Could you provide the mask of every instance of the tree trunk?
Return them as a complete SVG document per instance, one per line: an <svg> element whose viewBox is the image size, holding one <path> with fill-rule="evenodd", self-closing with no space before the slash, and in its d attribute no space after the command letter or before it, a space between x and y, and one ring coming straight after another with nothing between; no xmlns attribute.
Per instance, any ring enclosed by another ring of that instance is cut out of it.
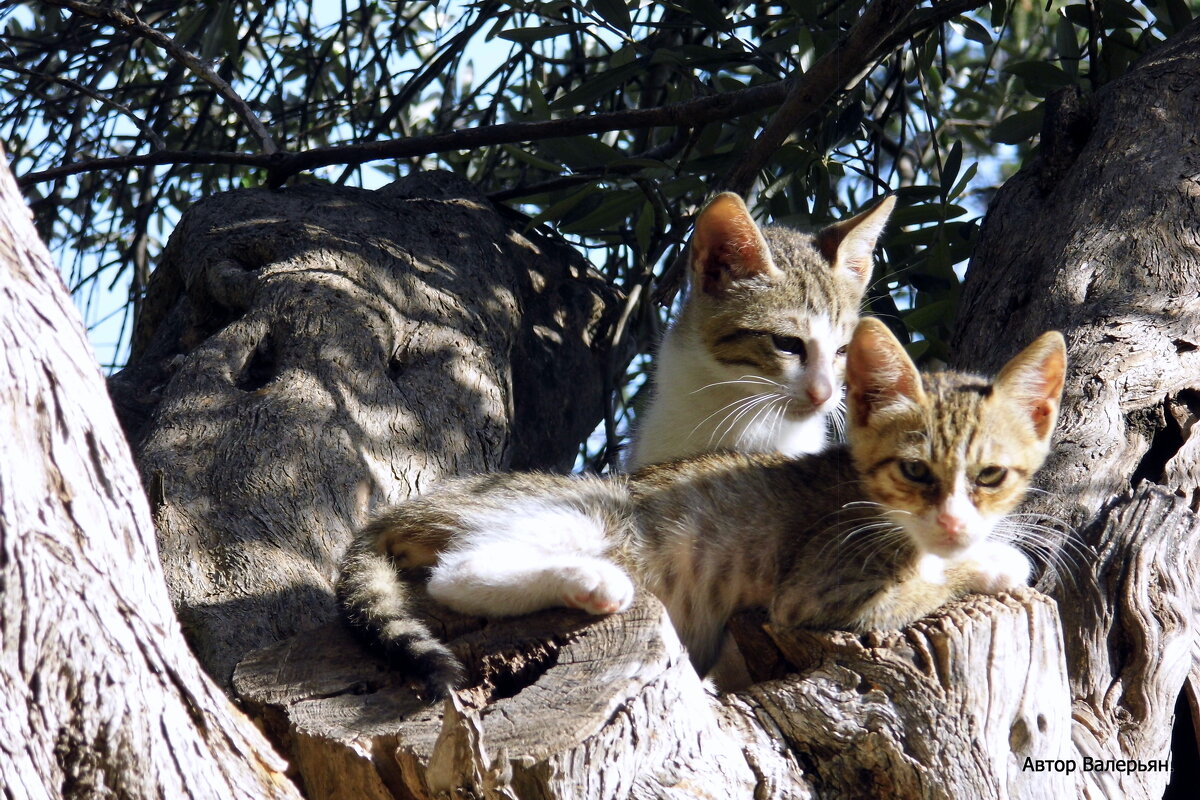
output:
<svg viewBox="0 0 1200 800"><path fill-rule="evenodd" d="M155 548L149 508L79 318L22 201L5 159L0 168L0 403L7 423L0 441L0 728L0 795L11 798L299 798L284 772L285 765L258 731L205 676L188 650L171 610Z"/></svg>
<svg viewBox="0 0 1200 800"><path fill-rule="evenodd" d="M1038 479L1048 493L1034 497L1031 510L1074 527L1060 571L1047 571L1042 589L956 603L899 633L868 635L765 630L744 618L734 627L762 682L739 694L710 698L679 670L673 636L652 599L628 614L590 624L568 612L540 615L464 632L461 621L447 624L447 637L478 670L468 692L442 710L428 708L358 646L328 632L319 651L305 639L258 652L238 669L235 686L295 754L312 798L350 796L339 788L371 784L374 797L442 798L457 790L481 797L997 797L1160 797L1166 784L1172 710L1197 649L1195 575L1200 572L1199 469L1192 429L1200 413L1200 251L1200 146L1193 121L1200 106L1200 29L1194 24L1128 74L1087 100L1064 94L1050 105L1041 159L1004 186L991 210L964 291L956 361L979 372L992 371L1041 331L1057 327L1068 336L1071 368L1054 454ZM489 682L489 674L507 669L518 677Z"/></svg>
<svg viewBox="0 0 1200 800"><path fill-rule="evenodd" d="M152 501L164 568L176 609L202 664L223 684L245 653L335 618L331 581L352 532L373 505L396 501L448 474L526 467L570 468L579 442L601 420L609 359L602 345L618 298L565 244L515 232L470 185L444 172L410 178L378 192L313 185L278 191L238 191L207 198L191 208L175 230L151 281L128 368L111 382Z"/></svg>
<svg viewBox="0 0 1200 800"><path fill-rule="evenodd" d="M1049 103L1041 160L1006 183L989 212L964 293L955 350L958 363L991 370L1043 328L1062 329L1069 343L1070 365L1056 446L1038 481L1049 493L1035 498L1031 509L1069 523L1078 535L1065 551L1073 568L1061 581L1049 575L1043 585L1059 601L1075 708L1076 739L1082 753L1147 760L1166 757L1174 708L1197 647L1195 511L1200 507L1200 439L1191 433L1200 413L1200 153L1194 122L1200 105L1200 27L1193 23L1126 76L1089 99L1065 92ZM1090 773L1082 787L1093 796L1160 798L1166 778L1158 772L1133 776ZM1151 495L1134 488L1155 483L1168 493Z"/></svg>

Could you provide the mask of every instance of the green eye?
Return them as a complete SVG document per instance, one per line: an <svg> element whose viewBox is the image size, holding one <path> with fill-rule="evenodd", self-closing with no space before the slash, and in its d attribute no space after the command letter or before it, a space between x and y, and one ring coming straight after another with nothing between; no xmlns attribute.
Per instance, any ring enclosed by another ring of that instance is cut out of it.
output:
<svg viewBox="0 0 1200 800"><path fill-rule="evenodd" d="M976 483L981 486L986 487L994 487L998 486L1005 480L1008 470L1002 466L994 465L983 468L976 476Z"/></svg>
<svg viewBox="0 0 1200 800"><path fill-rule="evenodd" d="M927 484L932 483L933 477L929 466L926 462L917 460L903 460L899 462L899 469L903 477L912 482L922 484Z"/></svg>

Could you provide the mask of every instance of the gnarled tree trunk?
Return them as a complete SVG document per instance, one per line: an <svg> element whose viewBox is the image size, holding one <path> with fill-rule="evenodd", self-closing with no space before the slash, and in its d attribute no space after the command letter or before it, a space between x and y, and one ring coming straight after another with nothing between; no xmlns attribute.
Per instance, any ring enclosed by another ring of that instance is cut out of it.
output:
<svg viewBox="0 0 1200 800"><path fill-rule="evenodd" d="M4 415L0 444L0 795L11 798L299 798L280 760L260 733L204 674L189 651L171 609L158 560L148 505L78 316L21 199L5 159L0 159L0 409Z"/></svg>
<svg viewBox="0 0 1200 800"><path fill-rule="evenodd" d="M352 531L376 503L397 501L449 474L531 466L570 468L579 442L603 416L606 328L619 299L565 244L517 232L470 185L445 172L407 179L378 192L314 185L276 191L237 191L204 199L184 215L151 279L128 368L111 381L152 502L167 581L190 642L208 671L223 684L245 653L334 618L331 581Z"/></svg>

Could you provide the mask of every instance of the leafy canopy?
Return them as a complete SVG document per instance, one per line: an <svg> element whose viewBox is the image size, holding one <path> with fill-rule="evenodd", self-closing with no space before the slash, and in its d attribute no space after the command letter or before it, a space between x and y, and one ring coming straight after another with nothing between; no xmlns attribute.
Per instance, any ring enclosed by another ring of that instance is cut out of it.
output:
<svg viewBox="0 0 1200 800"><path fill-rule="evenodd" d="M757 211L778 221L814 225L848 214L886 190L898 191L901 201L871 296L872 310L912 336L914 353L943 357L962 270L990 191L1034 149L1045 97L1066 86L1090 92L1123 73L1133 59L1192 19L1187 0L1051 0L1044 6L1024 0L784 0L776 3L706 0L631 3L624 0L487 0L397 3L236 0L202 3L49 0L0 5L1 134L44 236L92 325L106 315L121 321L111 362L120 365L129 326L166 235L192 198L235 187L320 180L372 187L416 169L447 168L480 185L494 201L566 235L633 298L622 334L636 351L646 352L679 280L678 257L696 207L716 187L749 191ZM614 365L617 386L610 435L635 399L645 358Z"/></svg>

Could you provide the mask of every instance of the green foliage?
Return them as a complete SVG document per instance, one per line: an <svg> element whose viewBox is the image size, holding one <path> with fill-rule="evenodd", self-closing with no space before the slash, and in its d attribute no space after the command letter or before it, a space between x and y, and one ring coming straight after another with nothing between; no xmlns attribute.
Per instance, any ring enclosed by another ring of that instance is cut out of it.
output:
<svg viewBox="0 0 1200 800"><path fill-rule="evenodd" d="M477 0L441 5L427 0L409 3L230 0L214 3L97 4L99 19L59 1L3 4L0 130L18 178L76 162L154 152L263 153L266 146L221 92L151 40L105 16L111 9L136 11L138 20L208 63L285 151L431 135L510 122L568 120L627 110L658 108L772 83L810 69L861 18L865 0L785 0L776 4L707 0L636 3L619 0ZM1186 0L993 1L983 5L942 0L916 9L870 68L788 138L759 170L755 208L775 220L809 226L851 213L884 191L895 190L902 201L871 294L872 310L911 336L914 353L944 359L962 271L990 193L1035 147L1046 95L1068 85L1091 91L1124 73L1133 59L1192 19ZM493 199L572 238L614 285L648 288L678 257L696 207L745 156L775 109L768 106L730 119L503 143L385 162L332 166L289 178L374 186L415 169L447 168L479 184ZM25 184L40 230L62 261L65 278L95 322L106 287L128 287L128 311L135 311L162 243L184 208L197 196L268 182L265 169L197 156L192 162L149 167L123 164ZM617 388L610 430L619 428L642 386L643 358L614 366ZM645 301L626 334L645 352L663 320L664 310Z"/></svg>

